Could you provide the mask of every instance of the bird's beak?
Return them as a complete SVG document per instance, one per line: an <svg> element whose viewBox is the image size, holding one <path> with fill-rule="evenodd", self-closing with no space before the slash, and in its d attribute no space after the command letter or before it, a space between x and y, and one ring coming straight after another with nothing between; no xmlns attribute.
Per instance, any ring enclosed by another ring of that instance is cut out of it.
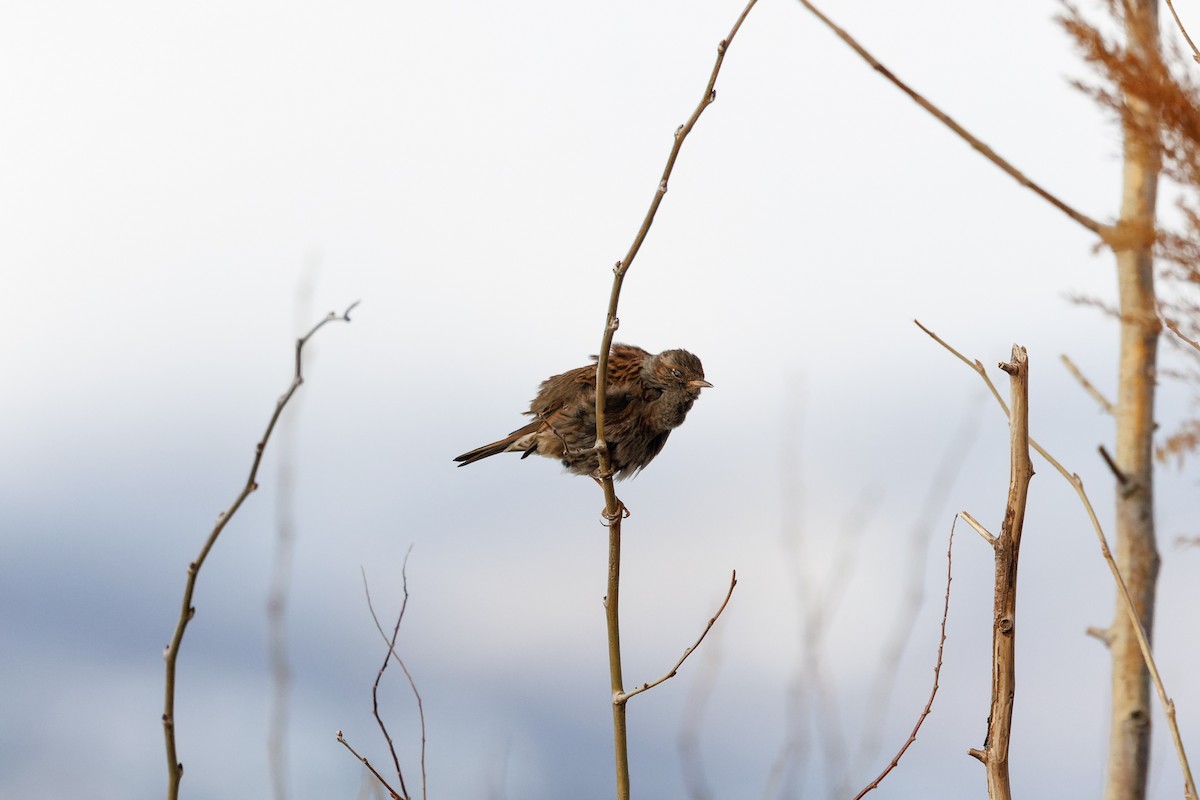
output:
<svg viewBox="0 0 1200 800"><path fill-rule="evenodd" d="M711 388L714 386L705 380L699 379L695 380L692 380L687 383L688 388L691 389L698 390L704 388Z"/></svg>

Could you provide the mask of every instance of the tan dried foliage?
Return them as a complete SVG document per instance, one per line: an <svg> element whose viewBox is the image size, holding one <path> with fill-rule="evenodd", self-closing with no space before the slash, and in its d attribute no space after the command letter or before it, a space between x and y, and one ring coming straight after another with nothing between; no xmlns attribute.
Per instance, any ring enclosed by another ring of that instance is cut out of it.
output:
<svg viewBox="0 0 1200 800"><path fill-rule="evenodd" d="M1106 35L1085 18L1077 6L1065 2L1059 21L1075 42L1083 58L1103 79L1094 85L1076 81L1075 86L1115 113L1124 129L1160 151L1164 176L1176 185L1179 222L1171 229L1160 224L1154 233L1111 227L1104 241L1115 250L1145 241L1149 235L1155 240L1160 316L1165 327L1175 335L1165 338L1187 364L1200 365L1200 159L1200 82L1196 81L1196 60L1168 42L1163 48L1164 55L1127 46L1124 38ZM1160 461L1173 457L1181 465L1187 455L1200 452L1200 394L1193 399L1198 416L1183 421L1155 450ZM1200 372L1193 369L1161 370L1158 377L1181 377L1200 393ZM1102 0L1112 19L1121 20L1133 12L1124 0ZM1148 105L1148 112L1133 113L1130 97Z"/></svg>

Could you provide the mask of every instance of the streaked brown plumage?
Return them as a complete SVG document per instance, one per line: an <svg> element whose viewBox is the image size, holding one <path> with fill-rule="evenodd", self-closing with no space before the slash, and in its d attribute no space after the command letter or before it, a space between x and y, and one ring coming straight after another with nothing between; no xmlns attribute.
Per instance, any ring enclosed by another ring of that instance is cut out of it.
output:
<svg viewBox="0 0 1200 800"><path fill-rule="evenodd" d="M638 347L616 343L611 349L608 367L605 413L605 434L609 450L611 467L617 479L628 477L645 468L662 449L671 431L682 423L703 388L712 386L705 380L701 360L685 350L670 350L654 355ZM523 458L533 454L559 459L570 472L583 475L596 475L599 460L594 449L595 440L596 365L587 365L544 380L527 413L535 420L502 439L455 457L460 467L502 452L521 452Z"/></svg>

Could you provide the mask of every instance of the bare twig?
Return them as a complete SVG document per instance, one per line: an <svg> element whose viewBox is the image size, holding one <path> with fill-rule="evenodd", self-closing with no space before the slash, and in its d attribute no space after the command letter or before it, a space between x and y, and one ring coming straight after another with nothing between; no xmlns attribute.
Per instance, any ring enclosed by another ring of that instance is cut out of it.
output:
<svg viewBox="0 0 1200 800"><path fill-rule="evenodd" d="M1129 483L1129 477L1122 472L1105 446L1102 444L1098 446L1098 452L1112 473L1119 484L1124 487Z"/></svg>
<svg viewBox="0 0 1200 800"><path fill-rule="evenodd" d="M394 658L402 669L417 703L421 733L421 753L420 758L422 778L422 797L427 797L426 754L426 727L423 709L423 700L405 663L395 649L395 645L401 623L405 613L409 597L406 572L408 559L412 549L411 544L402 563L402 578L403 600L391 637L385 632L374 609L365 570L363 572L364 589L370 613L379 633L388 647L388 652L383 663L378 671L372 690L373 710L377 723L386 739L402 790L408 796L407 791L392 739L384 723L379 714L377 694L380 681L389 661Z"/></svg>
<svg viewBox="0 0 1200 800"><path fill-rule="evenodd" d="M908 738L881 773L855 796L853 800L859 800L879 786L889 773L898 766L900 760L915 741L922 724L931 712L933 703L939 688L940 669L942 668L952 577L952 549L956 517L952 524L948 542L946 588L943 612L941 620L939 643L934 671L934 682L927 703L921 712Z"/></svg>
<svg viewBox="0 0 1200 800"><path fill-rule="evenodd" d="M604 516L609 525L609 550L607 590L604 600L608 641L613 720L617 799L628 800L630 793L625 703L618 700L624 692L619 630L619 591L621 522L626 508L616 496L605 433L605 413L609 357L615 333L619 326L618 307L623 280L646 237L667 190L670 178L683 143L705 109L716 100L715 85L726 53L742 24L758 0L749 0L726 37L718 45L716 59L703 95L689 119L675 131L673 144L646 215L625 257L616 264L597 365L596 410L596 448L598 460L598 478L605 497Z"/></svg>
<svg viewBox="0 0 1200 800"><path fill-rule="evenodd" d="M995 546L996 541L996 537L992 534L972 516L967 511L961 511L960 515L984 540L990 546Z"/></svg>
<svg viewBox="0 0 1200 800"><path fill-rule="evenodd" d="M631 691L618 694L614 699L614 703L625 704L630 698L655 687L674 677L684 662L696 650L712 628L727 606L737 582L735 569L731 577L731 582L727 593L721 605L713 617L711 617L701 634L693 644L685 650L683 654L669 671L658 679L638 687Z"/></svg>
<svg viewBox="0 0 1200 800"><path fill-rule="evenodd" d="M1090 396L1099 404L1104 411L1110 415L1115 415L1115 409L1112 403L1084 376L1082 372L1066 354L1062 354L1061 359L1068 370L1076 379Z"/></svg>
<svg viewBox="0 0 1200 800"><path fill-rule="evenodd" d="M606 500L606 512L610 517L618 512L619 504L615 497L610 473L607 444L604 438L605 404L607 381L607 369L612 341L619 324L617 313L623 280L646 237L668 188L670 178L683 144L704 111L716 98L715 86L726 53L738 31L757 0L749 0L728 34L718 45L716 59L703 95L689 119L675 131L673 144L648 210L638 231L624 258L614 266L614 276L597 367L597 399L596 403L597 431L595 447L598 454L600 476L603 482Z"/></svg>
<svg viewBox="0 0 1200 800"><path fill-rule="evenodd" d="M1196 787L1176 719L1174 702L1168 697L1151 650L1148 637L1134 606L1129 591L1113 557L1106 537L1080 477L1069 471L1030 436L1029 443L1075 490L1088 516L1098 540L1102 555L1109 568L1134 631L1144 660L1165 713L1185 783L1185 790L1189 800L1197 800ZM918 321L914 323L952 354L976 371L985 382L1007 416L1010 410L999 395L979 360L972 362Z"/></svg>
<svg viewBox="0 0 1200 800"><path fill-rule="evenodd" d="M924 109L966 142L974 149L1009 175L1021 185L1029 189L1086 229L1102 237L1106 234L1107 226L1078 211L1029 178L923 96L900 79L857 42L852 36L829 19L808 0L798 1L840 38L875 70L892 83Z"/></svg>
<svg viewBox="0 0 1200 800"><path fill-rule="evenodd" d="M196 613L192 601L199 572L222 531L250 494L258 489L257 474L267 445L283 410L303 382L302 369L302 354L305 344L327 323L337 321L350 322L350 312L359 304L356 300L340 315L332 311L295 342L294 374L291 384L278 400L262 437L256 445L252 464L246 483L229 507L218 515L216 522L195 560L189 564L180 613L172 639L164 651L165 671L165 698L162 718L168 766L168 800L177 800L183 769L177 754L174 713L176 674L178 654L187 626Z"/></svg>
<svg viewBox="0 0 1200 800"><path fill-rule="evenodd" d="M340 729L337 733L337 741L344 745L375 777L388 791L392 800L407 800L406 796L396 792L373 766L366 757L359 754L348 742L343 736L343 732Z"/></svg>
<svg viewBox="0 0 1200 800"><path fill-rule="evenodd" d="M892 608L892 623L888 626L889 636L885 646L880 649L877 661L881 666L877 671L865 707L871 712L854 761L853 775L860 775L881 756L884 725L899 672L891 666L899 663L911 644L925 598L928 544L935 527L935 523L962 472L981 430L980 421L985 410L981 395L965 411L954 434L947 441L945 451L936 469L928 476L926 492L912 525L908 543L902 549L902 561L895 564L896 574L903 575L906 587ZM847 796L853 787L847 784L838 796Z"/></svg>
<svg viewBox="0 0 1200 800"><path fill-rule="evenodd" d="M993 800L1008 800L1011 796L1008 762L1015 689L1016 594L1020 545L1029 487L1033 472L1029 454L1028 415L1028 361L1025 347L1013 345L1011 362L1000 363L1000 367L1010 375L1012 410L1010 417L1010 481L1001 533L991 541L995 558L993 639L992 691L986 738L982 748L968 750L969 754L979 759L985 766L989 798Z"/></svg>
<svg viewBox="0 0 1200 800"><path fill-rule="evenodd" d="M1178 28L1192 51L1194 60L1200 63L1200 52L1188 33L1177 12L1174 5L1173 0L1165 0L1169 8Z"/></svg>
<svg viewBox="0 0 1200 800"><path fill-rule="evenodd" d="M1165 317L1161 317L1161 322L1166 327L1180 339L1193 348L1200 351L1200 342L1185 335L1180 329L1176 322Z"/></svg>

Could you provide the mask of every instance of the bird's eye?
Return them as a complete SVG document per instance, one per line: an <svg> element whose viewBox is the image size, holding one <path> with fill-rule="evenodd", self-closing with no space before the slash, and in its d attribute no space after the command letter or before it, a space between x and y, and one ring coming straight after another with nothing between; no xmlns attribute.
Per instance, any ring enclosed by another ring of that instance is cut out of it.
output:
<svg viewBox="0 0 1200 800"><path fill-rule="evenodd" d="M678 369L673 369L672 373L675 378L682 378L683 376L682 372Z"/></svg>

